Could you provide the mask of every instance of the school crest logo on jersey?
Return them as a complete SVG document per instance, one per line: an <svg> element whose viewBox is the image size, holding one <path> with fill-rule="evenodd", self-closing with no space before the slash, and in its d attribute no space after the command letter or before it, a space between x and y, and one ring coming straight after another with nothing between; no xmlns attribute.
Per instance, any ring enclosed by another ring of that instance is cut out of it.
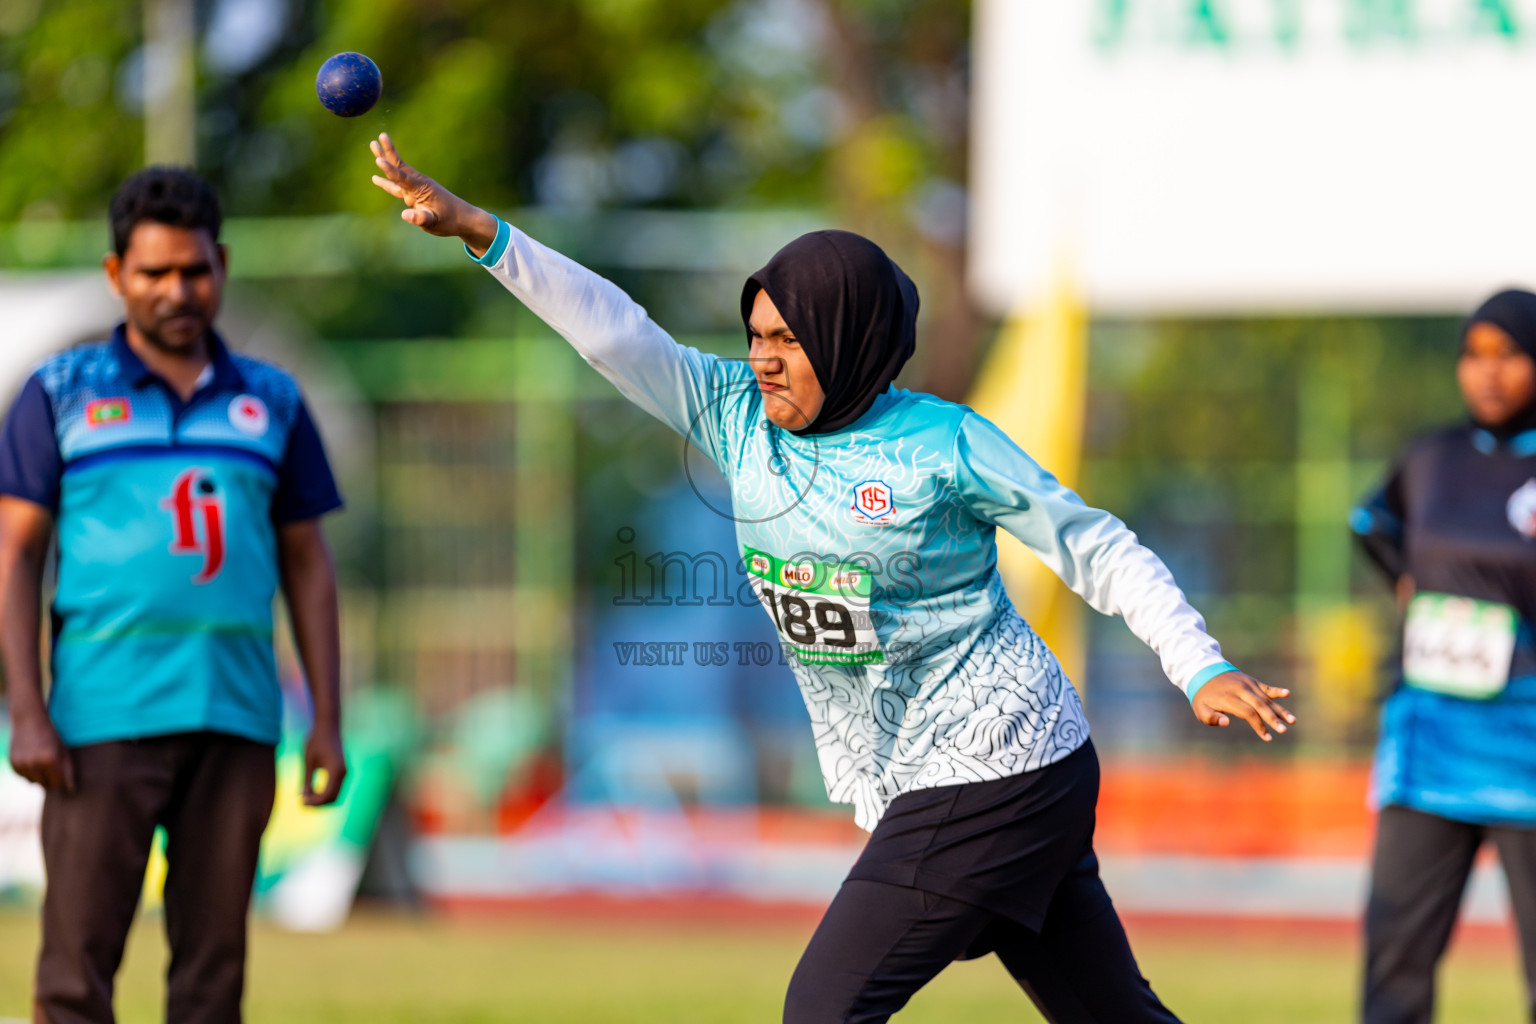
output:
<svg viewBox="0 0 1536 1024"><path fill-rule="evenodd" d="M870 525L889 525L894 523L896 515L894 500L890 487L880 480L867 480L855 486L850 507L851 515L855 522Z"/></svg>
<svg viewBox="0 0 1536 1024"><path fill-rule="evenodd" d="M242 393L232 400L228 410L228 414L231 425L241 433L253 438L263 436L270 427L270 416L266 405L259 397Z"/></svg>
<svg viewBox="0 0 1536 1024"><path fill-rule="evenodd" d="M130 422L132 417L131 404L126 397L112 397L91 400L87 403L85 414L87 426L92 429L104 426Z"/></svg>
<svg viewBox="0 0 1536 1024"><path fill-rule="evenodd" d="M1506 505L1507 518L1513 528L1528 538L1536 538L1536 479L1531 479L1510 495Z"/></svg>

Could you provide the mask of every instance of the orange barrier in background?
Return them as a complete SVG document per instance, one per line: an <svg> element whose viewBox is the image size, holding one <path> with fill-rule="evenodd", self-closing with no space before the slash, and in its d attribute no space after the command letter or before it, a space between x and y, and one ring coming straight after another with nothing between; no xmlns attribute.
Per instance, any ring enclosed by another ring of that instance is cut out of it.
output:
<svg viewBox="0 0 1536 1024"><path fill-rule="evenodd" d="M1103 766L1095 845L1121 910L1150 921L1161 916L1315 919L1353 928L1365 887L1374 822L1366 804L1370 768L1361 761L1110 758ZM821 906L830 898L867 839L842 807L677 806L649 807L601 803L566 804L557 793L534 809L483 821L482 829L419 833L416 854L426 899L440 906L567 909L589 899L614 900L646 917L651 903L688 902L691 913L730 916L737 904ZM1496 924L1502 912L1485 878L1474 919ZM421 816L417 824L443 824Z"/></svg>
<svg viewBox="0 0 1536 1024"><path fill-rule="evenodd" d="M1176 853L1217 856L1365 856L1369 849L1374 819L1366 805L1369 765L1356 761L1233 762L1195 758L1165 759L1113 759L1103 762L1096 845L1109 852ZM737 831L738 835L774 841L845 843L862 841L847 809L767 807L732 809L690 807L686 817L711 831ZM558 780L546 779L535 797L519 791L503 802L486 831L513 834L559 791ZM431 807L416 806L415 823L421 834L443 834L458 831Z"/></svg>
<svg viewBox="0 0 1536 1024"><path fill-rule="evenodd" d="M1374 819L1366 804L1370 765L1355 761L1230 762L1199 759L1155 760L1113 759L1103 764L1095 845L1101 851L1115 853L1165 853L1229 857L1368 856Z"/></svg>
<svg viewBox="0 0 1536 1024"><path fill-rule="evenodd" d="M1150 853L1224 857L1367 857L1374 820L1366 805L1369 765L1356 761L1230 761L1191 758L1107 759L1103 765L1095 845L1103 852L1129 854ZM837 845L861 844L866 835L855 826L848 808L748 807L744 808L690 807L685 813L691 827L703 835L761 841ZM560 819L568 812L558 804L559 774L546 770L536 786L516 789L493 809L473 816L434 805L434 788L418 790L412 809L418 835L517 834L535 817ZM622 818L631 812L609 807L608 812Z"/></svg>

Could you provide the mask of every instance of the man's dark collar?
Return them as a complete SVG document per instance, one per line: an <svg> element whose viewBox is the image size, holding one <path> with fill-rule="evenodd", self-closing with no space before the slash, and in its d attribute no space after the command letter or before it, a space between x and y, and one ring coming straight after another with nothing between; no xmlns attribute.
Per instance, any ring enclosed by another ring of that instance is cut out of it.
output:
<svg viewBox="0 0 1536 1024"><path fill-rule="evenodd" d="M226 345L216 331L210 330L207 334L210 362L213 368L213 376L209 386L222 390L244 390L244 378L231 357ZM145 365L128 343L125 324L119 324L113 332L111 344L122 373L133 385L140 386L161 378Z"/></svg>

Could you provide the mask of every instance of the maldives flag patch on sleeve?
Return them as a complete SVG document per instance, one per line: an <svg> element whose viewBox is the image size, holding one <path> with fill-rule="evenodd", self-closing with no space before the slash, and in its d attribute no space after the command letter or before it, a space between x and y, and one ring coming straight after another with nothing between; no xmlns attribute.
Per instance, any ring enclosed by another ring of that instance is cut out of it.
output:
<svg viewBox="0 0 1536 1024"><path fill-rule="evenodd" d="M115 397L91 400L86 407L85 417L88 426L93 428L115 424L125 423L131 420L131 406L128 398Z"/></svg>

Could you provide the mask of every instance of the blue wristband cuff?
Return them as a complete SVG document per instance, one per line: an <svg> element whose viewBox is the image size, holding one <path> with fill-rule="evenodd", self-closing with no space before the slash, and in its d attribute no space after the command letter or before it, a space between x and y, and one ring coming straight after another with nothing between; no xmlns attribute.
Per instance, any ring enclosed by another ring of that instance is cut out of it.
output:
<svg viewBox="0 0 1536 1024"><path fill-rule="evenodd" d="M491 245L482 256L476 257L466 243L464 247L467 255L477 263L486 267L491 267L499 262L510 242L511 228L506 222L498 218L496 235Z"/></svg>
<svg viewBox="0 0 1536 1024"><path fill-rule="evenodd" d="M1239 671L1236 666L1225 660L1211 665L1202 670L1193 677L1185 687L1185 691L1191 703L1200 689L1213 678L1226 672Z"/></svg>

